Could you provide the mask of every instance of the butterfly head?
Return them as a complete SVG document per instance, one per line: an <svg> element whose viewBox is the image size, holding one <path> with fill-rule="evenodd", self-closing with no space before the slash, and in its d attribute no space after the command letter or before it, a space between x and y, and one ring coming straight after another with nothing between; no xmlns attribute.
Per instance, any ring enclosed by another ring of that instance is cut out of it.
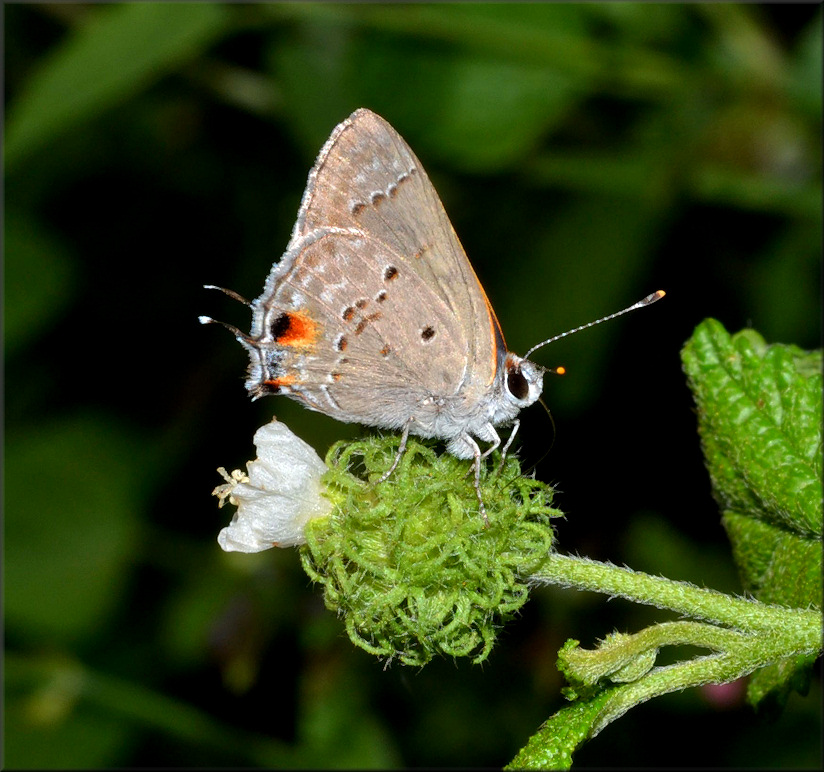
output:
<svg viewBox="0 0 824 772"><path fill-rule="evenodd" d="M493 419L493 423L515 417L520 410L534 403L540 396L543 386L543 376L545 369L534 363L511 353L507 353L500 373L501 383L501 397L497 409L498 415Z"/></svg>
<svg viewBox="0 0 824 772"><path fill-rule="evenodd" d="M544 369L536 364L509 352L505 361L505 395L521 408L531 405L537 400L542 391Z"/></svg>

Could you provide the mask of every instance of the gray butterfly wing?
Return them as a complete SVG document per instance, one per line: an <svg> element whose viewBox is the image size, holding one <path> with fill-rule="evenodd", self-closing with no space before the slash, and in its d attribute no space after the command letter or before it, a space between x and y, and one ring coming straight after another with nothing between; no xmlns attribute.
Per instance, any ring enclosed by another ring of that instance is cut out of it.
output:
<svg viewBox="0 0 824 772"><path fill-rule="evenodd" d="M358 110L337 126L324 146L309 177L290 246L316 229L330 226L358 229L391 251L399 269L419 277L430 292L428 303L435 306L437 300L451 312L444 332L454 341L457 357L450 362L454 376L446 381L441 376L445 363L439 362L427 372L415 347L401 351L400 357L409 352L408 367L421 379L438 391L460 388L470 398L489 389L506 348L499 325L434 188L417 157L402 138L385 120L367 109ZM404 319L409 312L409 304L399 309Z"/></svg>
<svg viewBox="0 0 824 772"><path fill-rule="evenodd" d="M271 273L264 293L254 304L252 366L247 386L254 394L285 393L312 408L341 420L388 428L400 428L411 418L416 418L416 432L431 436L447 436L436 426L439 406L457 392L467 370L466 353L460 337L449 333L455 323L452 310L431 288L425 278L410 270L389 246L360 231L334 228L318 228L297 240Z"/></svg>

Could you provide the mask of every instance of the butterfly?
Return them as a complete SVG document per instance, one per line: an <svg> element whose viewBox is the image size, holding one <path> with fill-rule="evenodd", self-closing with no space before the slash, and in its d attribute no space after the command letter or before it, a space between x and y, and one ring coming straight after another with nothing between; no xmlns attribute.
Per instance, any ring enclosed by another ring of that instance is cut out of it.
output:
<svg viewBox="0 0 824 772"><path fill-rule="evenodd" d="M262 294L250 303L231 291L227 293L251 306L253 321L248 335L227 324L252 358L245 387L254 399L270 394L283 394L314 410L343 421L403 432L396 458L381 480L391 475L403 455L409 434L446 441L448 452L461 459L474 459L474 482L482 514L486 517L479 481L482 461L502 443L496 427L513 427L501 453L505 456L517 432L519 411L535 402L542 393L544 368L508 350L496 315L464 251L432 183L412 150L387 121L368 109L358 109L334 129L311 170L291 238L281 259L272 267ZM640 303L648 304L659 298L657 292Z"/></svg>

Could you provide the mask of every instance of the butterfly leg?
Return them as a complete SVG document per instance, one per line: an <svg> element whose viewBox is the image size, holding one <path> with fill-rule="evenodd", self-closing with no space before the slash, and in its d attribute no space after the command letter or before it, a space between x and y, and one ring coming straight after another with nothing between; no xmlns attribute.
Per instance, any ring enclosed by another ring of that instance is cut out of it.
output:
<svg viewBox="0 0 824 772"><path fill-rule="evenodd" d="M396 456L391 466L379 479L376 483L381 483L387 480L396 469L405 451L410 430L411 424L413 419L410 418L404 426L400 442Z"/></svg>
<svg viewBox="0 0 824 772"><path fill-rule="evenodd" d="M510 447L520 426L520 419L515 419L513 423L513 428L508 439L503 448L501 454L501 460L497 471L498 475L503 469L507 454Z"/></svg>
<svg viewBox="0 0 824 772"><path fill-rule="evenodd" d="M470 440L469 444L474 456L478 458L479 462L487 458L494 450L500 446L501 441L499 436L491 424L487 424L483 430L483 434L480 438L485 441L492 442L491 446L481 453L477 444L466 434L466 439ZM465 475L468 476L474 469L470 468ZM476 477L478 476L478 472L476 468Z"/></svg>
<svg viewBox="0 0 824 772"><path fill-rule="evenodd" d="M481 460L485 459L500 446L501 442L500 437L491 425L487 425L487 436L482 439L488 439L489 435L493 438L489 440L492 444L480 456Z"/></svg>
<svg viewBox="0 0 824 772"><path fill-rule="evenodd" d="M490 525L488 519L480 488L480 481L481 461L485 454L482 454L480 448L475 440L467 434L462 437L472 449L474 458L473 467L474 465L474 485L479 503L480 512L484 520L486 526Z"/></svg>

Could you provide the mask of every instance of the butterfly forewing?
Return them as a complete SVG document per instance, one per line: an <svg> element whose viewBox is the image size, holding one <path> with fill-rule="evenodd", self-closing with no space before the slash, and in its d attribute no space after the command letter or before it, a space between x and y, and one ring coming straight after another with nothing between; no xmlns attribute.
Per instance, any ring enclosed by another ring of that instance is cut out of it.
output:
<svg viewBox="0 0 824 772"><path fill-rule="evenodd" d="M452 365L454 372L463 373L463 382L469 390L487 388L493 379L500 354L505 351L499 326L435 190L417 158L399 134L384 119L362 108L338 126L324 147L310 175L290 246L316 229L327 227L352 228L368 234L376 242L386 246L407 275L414 272L422 279L427 292L414 300L424 305L416 313L423 312L437 300L451 311L445 327L433 316L430 322L437 334L450 336L460 352L459 359ZM408 319L405 309L400 318ZM414 337L415 329L405 333Z"/></svg>

